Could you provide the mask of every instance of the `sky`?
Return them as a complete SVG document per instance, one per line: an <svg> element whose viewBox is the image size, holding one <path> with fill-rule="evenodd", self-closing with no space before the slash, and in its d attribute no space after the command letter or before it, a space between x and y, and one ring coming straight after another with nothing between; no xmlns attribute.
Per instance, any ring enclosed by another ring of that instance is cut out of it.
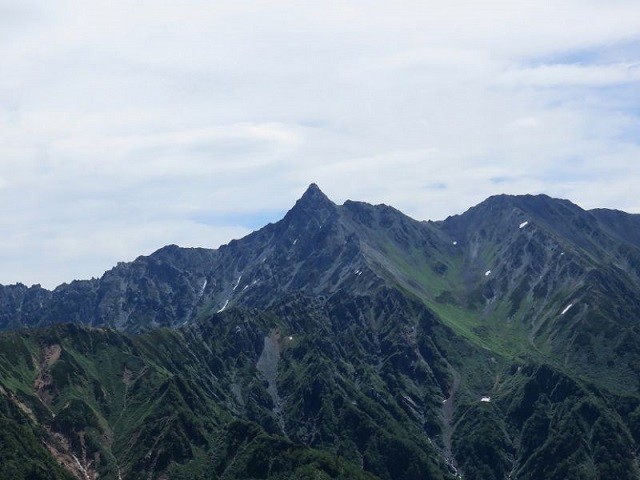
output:
<svg viewBox="0 0 640 480"><path fill-rule="evenodd" d="M493 194L543 193L570 200L584 208L607 207L640 214L640 3L636 0L409 1L145 0L131 1L0 0L0 284L39 284L48 288L76 279L97 277L120 261L130 261L166 245L216 247L282 217L313 181L337 204L349 199L390 204L416 219L438 220L463 211Z"/></svg>

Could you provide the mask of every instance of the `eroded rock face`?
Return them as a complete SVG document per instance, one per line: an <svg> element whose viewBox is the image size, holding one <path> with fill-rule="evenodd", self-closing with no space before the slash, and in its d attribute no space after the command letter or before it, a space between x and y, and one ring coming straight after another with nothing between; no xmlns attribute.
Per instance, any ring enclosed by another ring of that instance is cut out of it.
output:
<svg viewBox="0 0 640 480"><path fill-rule="evenodd" d="M50 369L59 359L62 351L61 345L57 344L52 344L42 348L40 359L34 359L38 373L33 385L33 390L45 404L50 405L54 394L55 388L51 374Z"/></svg>

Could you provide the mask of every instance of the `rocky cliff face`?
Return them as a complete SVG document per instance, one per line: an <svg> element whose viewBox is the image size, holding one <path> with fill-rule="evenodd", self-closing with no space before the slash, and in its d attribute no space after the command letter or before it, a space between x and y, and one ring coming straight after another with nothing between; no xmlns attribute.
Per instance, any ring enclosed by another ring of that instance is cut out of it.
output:
<svg viewBox="0 0 640 480"><path fill-rule="evenodd" d="M0 335L0 417L4 450L0 447L0 478L183 478L369 478L390 479L447 478L638 478L635 454L640 436L640 329L640 217L609 210L585 211L569 202L542 196L494 196L463 214L438 222L419 222L388 206L349 201L337 206L313 184L282 220L216 250L165 247L147 257L119 264L99 279L64 284L52 291L20 285L0 287L0 326L11 331Z"/></svg>

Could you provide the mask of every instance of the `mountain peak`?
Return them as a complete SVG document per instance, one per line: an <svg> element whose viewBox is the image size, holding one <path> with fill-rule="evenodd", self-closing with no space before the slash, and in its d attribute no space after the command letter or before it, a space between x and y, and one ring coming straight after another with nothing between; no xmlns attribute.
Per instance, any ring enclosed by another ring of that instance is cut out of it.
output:
<svg viewBox="0 0 640 480"><path fill-rule="evenodd" d="M321 191L317 184L311 183L302 196L298 200L293 208L300 207L306 210L310 209L317 210L324 210L329 209L333 210L335 208L335 204Z"/></svg>
<svg viewBox="0 0 640 480"><path fill-rule="evenodd" d="M299 200L300 201L304 200L310 202L328 202L333 203L329 199L321 190L316 183L311 183L306 190L302 196Z"/></svg>
<svg viewBox="0 0 640 480"><path fill-rule="evenodd" d="M322 222L327 218L336 212L336 206L320 189L315 183L311 183L303 195L296 201L294 206L284 218L296 218L308 220L310 218L318 219Z"/></svg>

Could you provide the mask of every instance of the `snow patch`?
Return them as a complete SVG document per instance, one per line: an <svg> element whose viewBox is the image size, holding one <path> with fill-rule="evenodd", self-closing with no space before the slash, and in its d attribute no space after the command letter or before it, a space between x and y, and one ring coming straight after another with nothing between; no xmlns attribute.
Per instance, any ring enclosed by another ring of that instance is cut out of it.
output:
<svg viewBox="0 0 640 480"><path fill-rule="evenodd" d="M457 245L458 242L457 241L453 241L452 243L454 246Z"/></svg>
<svg viewBox="0 0 640 480"><path fill-rule="evenodd" d="M486 271L484 275L487 276L489 276L491 274L491 270L487 270L489 271Z"/></svg>
<svg viewBox="0 0 640 480"><path fill-rule="evenodd" d="M361 270L357 270L353 273L355 273L355 275L360 276L362 274Z"/></svg>
<svg viewBox="0 0 640 480"><path fill-rule="evenodd" d="M292 246L293 245L296 245L297 241L298 243L298 238L296 238L293 242Z"/></svg>
<svg viewBox="0 0 640 480"><path fill-rule="evenodd" d="M200 288L200 292L198 295L198 299L202 298L202 295L204 295L204 289L207 288L207 280L205 277L204 282Z"/></svg>
<svg viewBox="0 0 640 480"><path fill-rule="evenodd" d="M200 301L204 294L205 290L207 286L207 279L205 279L202 285L198 294L198 301Z"/></svg>
<svg viewBox="0 0 640 480"><path fill-rule="evenodd" d="M561 315L564 315L573 305L573 303L571 303L568 305L562 310Z"/></svg>
<svg viewBox="0 0 640 480"><path fill-rule="evenodd" d="M291 341L293 340L293 336L288 336L288 340Z"/></svg>
<svg viewBox="0 0 640 480"><path fill-rule="evenodd" d="M227 299L221 309L219 309L217 313L219 313L223 311L224 311L227 306L229 302L229 300Z"/></svg>
<svg viewBox="0 0 640 480"><path fill-rule="evenodd" d="M238 278L238 279L234 287L233 286L233 291L235 291L239 284L241 280L242 276L241 274Z"/></svg>
<svg viewBox="0 0 640 480"><path fill-rule="evenodd" d="M491 397L487 396L483 396L485 397L481 397L481 402L491 402Z"/></svg>
<svg viewBox="0 0 640 480"><path fill-rule="evenodd" d="M245 291L249 286L250 285L246 285L244 286L242 291Z"/></svg>
<svg viewBox="0 0 640 480"><path fill-rule="evenodd" d="M527 221L523 222L519 225L520 230L521 229L528 225L529 222Z"/></svg>

